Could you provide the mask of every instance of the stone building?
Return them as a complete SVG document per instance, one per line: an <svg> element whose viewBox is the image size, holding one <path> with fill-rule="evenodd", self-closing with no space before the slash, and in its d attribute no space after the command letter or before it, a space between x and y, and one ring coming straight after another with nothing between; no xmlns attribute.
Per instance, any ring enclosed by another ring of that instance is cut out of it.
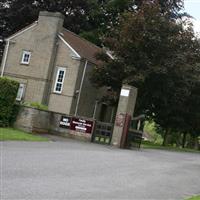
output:
<svg viewBox="0 0 200 200"><path fill-rule="evenodd" d="M63 22L64 18L62 14L43 11L39 15L38 21L35 22L22 30L7 38L7 44L5 48L0 70L1 72L1 76L6 76L16 80L20 83L17 99L19 101L32 102L36 102L47 105L49 110L65 114L95 118L105 121L112 121L113 110L108 106L105 110L105 105L103 105L103 111L101 111L102 105L99 104L97 100L101 98L101 93L89 83L89 74L92 68L98 65L98 62L95 58L95 54L100 52L103 50L75 34L63 28Z"/></svg>

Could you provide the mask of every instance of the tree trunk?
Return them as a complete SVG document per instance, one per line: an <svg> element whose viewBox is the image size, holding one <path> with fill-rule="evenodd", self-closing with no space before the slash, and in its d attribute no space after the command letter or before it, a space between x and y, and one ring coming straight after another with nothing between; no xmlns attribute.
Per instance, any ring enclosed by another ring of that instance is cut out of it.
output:
<svg viewBox="0 0 200 200"><path fill-rule="evenodd" d="M170 129L166 129L164 136L162 145L165 146L167 145L169 132L170 132Z"/></svg>
<svg viewBox="0 0 200 200"><path fill-rule="evenodd" d="M182 148L185 148L186 139L187 133L184 132L183 134L182 143Z"/></svg>
<svg viewBox="0 0 200 200"><path fill-rule="evenodd" d="M194 137L194 149L198 150L199 149L199 145L198 136L196 134Z"/></svg>

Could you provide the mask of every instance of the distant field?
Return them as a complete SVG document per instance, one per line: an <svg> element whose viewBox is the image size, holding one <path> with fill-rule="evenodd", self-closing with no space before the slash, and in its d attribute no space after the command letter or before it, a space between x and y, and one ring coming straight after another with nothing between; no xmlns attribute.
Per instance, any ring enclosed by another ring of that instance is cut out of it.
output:
<svg viewBox="0 0 200 200"><path fill-rule="evenodd" d="M143 141L141 146L142 148L151 149L167 150L175 151L184 152L189 152L200 153L200 151L193 149L186 148L182 148L170 146L163 146L159 144L156 144L152 142L147 141Z"/></svg>
<svg viewBox="0 0 200 200"><path fill-rule="evenodd" d="M31 134L21 131L11 128L0 128L0 141L14 140L23 141L48 141L48 139L35 135Z"/></svg>

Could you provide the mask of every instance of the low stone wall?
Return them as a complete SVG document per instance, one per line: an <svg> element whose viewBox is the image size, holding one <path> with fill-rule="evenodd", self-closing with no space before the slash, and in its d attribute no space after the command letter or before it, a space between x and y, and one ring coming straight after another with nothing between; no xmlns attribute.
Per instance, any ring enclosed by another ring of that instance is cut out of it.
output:
<svg viewBox="0 0 200 200"><path fill-rule="evenodd" d="M88 119L83 117L79 118L85 120L91 120L89 121L93 122L92 132L90 133L81 132L81 131L72 130L69 128L64 128L60 127L60 123L61 117L65 116L63 117L73 118L73 116L70 116L50 111L46 111L34 108L23 106L22 106L19 113L16 121L14 125L15 128L28 132L33 133L47 133L60 135L72 138L79 139L86 141L91 141L92 134L95 123L96 122L92 119Z"/></svg>

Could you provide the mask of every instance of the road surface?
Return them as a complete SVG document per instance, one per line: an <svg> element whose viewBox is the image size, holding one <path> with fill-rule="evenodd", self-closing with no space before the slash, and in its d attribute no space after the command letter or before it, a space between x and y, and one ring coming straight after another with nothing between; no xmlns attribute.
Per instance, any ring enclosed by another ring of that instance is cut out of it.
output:
<svg viewBox="0 0 200 200"><path fill-rule="evenodd" d="M159 150L124 150L118 149L108 146L76 141L71 139L59 139L55 141L45 142L0 142L1 152L1 200L58 200L110 200L114 199L121 200L141 200L145 199L160 200L182 200L187 197L200 193L200 154L196 153L182 153Z"/></svg>

